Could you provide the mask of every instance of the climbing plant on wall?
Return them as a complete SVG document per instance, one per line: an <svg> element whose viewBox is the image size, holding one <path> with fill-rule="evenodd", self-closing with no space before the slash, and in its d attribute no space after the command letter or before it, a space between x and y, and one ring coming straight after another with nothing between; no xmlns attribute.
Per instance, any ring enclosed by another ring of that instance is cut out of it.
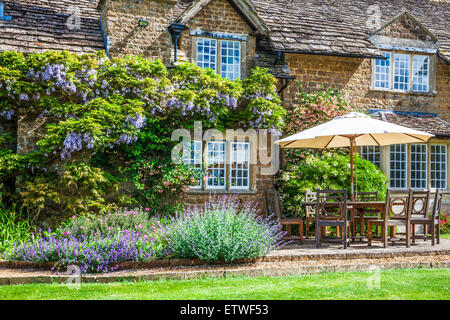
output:
<svg viewBox="0 0 450 320"><path fill-rule="evenodd" d="M191 169L170 162L170 151L175 143L170 140L171 132L178 128L191 128L195 120L202 121L203 128L255 128L282 129L285 112L276 91L276 80L266 70L255 68L244 81L223 79L212 70L206 70L185 62L169 69L158 60L151 61L142 57L131 56L109 59L102 53L78 55L64 51L49 51L41 54L25 54L14 52L0 52L0 116L5 120L17 120L19 126L29 123L41 123L39 132L18 132L30 136L22 138L38 141L31 149L19 144L17 151L0 142L0 180L15 178L17 192L10 192L11 199L36 213L50 208L76 213L107 211L116 206L139 202L143 205L153 205L161 211L161 199L172 199L192 182Z"/></svg>

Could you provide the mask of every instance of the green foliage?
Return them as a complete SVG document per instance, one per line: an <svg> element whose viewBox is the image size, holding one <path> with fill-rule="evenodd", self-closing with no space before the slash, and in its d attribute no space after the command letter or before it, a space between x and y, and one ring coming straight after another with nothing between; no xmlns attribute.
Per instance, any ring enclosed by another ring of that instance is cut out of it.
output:
<svg viewBox="0 0 450 320"><path fill-rule="evenodd" d="M213 199L203 207L197 208L191 208L173 219L169 225L167 231L168 244L173 255L178 258L195 258L207 261L234 261L238 259L260 257L279 247L285 234L281 230L281 226L277 219L259 217L255 208L251 203L240 204L236 199Z"/></svg>
<svg viewBox="0 0 450 320"><path fill-rule="evenodd" d="M351 189L350 180L350 160L348 155L342 154L330 153L326 152L322 156L316 155L309 155L304 160L297 164L293 164L289 165L280 172L280 176L277 182L281 192L282 202L289 206L299 205L304 199L304 192L307 190L314 191L318 189L342 189L346 188L349 193ZM370 162L360 158L358 155L354 155L355 167L355 189L360 192L369 192L378 191L380 199L384 199L386 193L388 180L382 171Z"/></svg>
<svg viewBox="0 0 450 320"><path fill-rule="evenodd" d="M301 83L297 83L298 90L296 99L297 103L293 108L289 110L286 119L286 126L284 132L285 135L291 135L311 128L329 121L338 116L346 114L354 109L346 100L344 94L341 90L330 88L323 88L313 91L308 91L304 89ZM290 163L297 163L302 160L305 156L317 152L306 149L287 149L287 158Z"/></svg>
<svg viewBox="0 0 450 320"><path fill-rule="evenodd" d="M157 217L149 217L150 208L143 209L139 208L138 209L128 210L118 210L110 213L102 214L79 216L74 215L66 222L61 225L55 232L60 236L71 235L78 237L86 236L87 237L99 235L106 236L111 236L118 233L121 233L127 230L130 231L140 232L143 234L151 234L157 237L161 232L161 228L165 225L166 221L165 219Z"/></svg>
<svg viewBox="0 0 450 320"><path fill-rule="evenodd" d="M192 182L194 173L186 167L173 164L170 159L171 150L175 143L170 140L172 131L179 128L192 128L195 120L201 121L205 129L214 127L220 129L242 127L282 129L285 112L276 91L276 79L263 69L253 69L245 80L230 81L209 70L185 62L169 70L159 60L151 61L142 57L131 56L109 59L102 53L80 55L63 51L50 51L38 54L24 54L13 52L0 52L0 116L10 119L24 116L31 122L38 120L43 123L43 131L38 133L39 140L34 150L24 149L18 154L8 148L9 137L0 136L0 187L6 188L5 180L20 176L20 193L9 190L16 202L37 213L49 206L60 205L60 210L69 213L105 212L126 203L142 202L157 212L173 212L180 204L178 195ZM117 190L124 185L133 185L123 193Z"/></svg>
<svg viewBox="0 0 450 320"><path fill-rule="evenodd" d="M19 244L26 240L30 237L31 232L33 228L29 218L20 210L14 205L11 208L7 209L2 206L0 208L0 254L12 247L13 244Z"/></svg>

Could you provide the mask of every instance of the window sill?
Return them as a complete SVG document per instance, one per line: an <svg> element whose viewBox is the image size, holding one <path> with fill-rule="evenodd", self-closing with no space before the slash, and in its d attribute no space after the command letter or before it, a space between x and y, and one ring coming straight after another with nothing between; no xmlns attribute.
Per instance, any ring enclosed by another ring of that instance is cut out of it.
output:
<svg viewBox="0 0 450 320"><path fill-rule="evenodd" d="M253 195L257 193L255 190L243 189L232 189L228 190L220 189L208 189L204 190L198 189L191 189L185 193L190 194L238 194L249 194Z"/></svg>
<svg viewBox="0 0 450 320"><path fill-rule="evenodd" d="M370 88L370 92L388 93L393 94L403 95L422 96L436 96L438 92L434 91L430 92L426 92L406 91L396 90L384 89Z"/></svg>

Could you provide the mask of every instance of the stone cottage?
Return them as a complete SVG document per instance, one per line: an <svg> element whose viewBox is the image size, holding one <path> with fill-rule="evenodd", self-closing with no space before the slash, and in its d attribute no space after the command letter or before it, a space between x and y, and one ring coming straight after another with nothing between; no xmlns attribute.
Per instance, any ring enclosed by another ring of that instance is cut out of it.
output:
<svg viewBox="0 0 450 320"><path fill-rule="evenodd" d="M450 113L450 3L446 1L418 0L346 0L99 0L0 0L0 50L13 50L25 52L37 52L50 49L80 52L106 51L109 56L138 54L170 64L178 60L188 60L202 67L214 69L223 76L232 79L242 79L255 66L266 67L279 81L279 91L286 109L295 104L296 81L300 81L306 89L316 89L322 86L343 89L349 102L383 120L397 123L433 133L437 136L426 145L400 145L383 148L373 147L361 149L361 154L381 167L390 179L391 187L448 188L449 173L448 164L450 129L449 119ZM260 164L253 165L248 150L248 143L244 140L236 143L208 142L193 146L200 150L206 147L213 158L203 160L201 152L186 160L193 164L206 163L220 179L209 179L189 192L189 198L200 202L213 191L217 193L237 193L245 199L255 199L264 204L264 190L272 188L274 175L264 175ZM20 119L1 122L3 130L16 130L18 137L18 149L25 148L28 143L20 134L31 126Z"/></svg>

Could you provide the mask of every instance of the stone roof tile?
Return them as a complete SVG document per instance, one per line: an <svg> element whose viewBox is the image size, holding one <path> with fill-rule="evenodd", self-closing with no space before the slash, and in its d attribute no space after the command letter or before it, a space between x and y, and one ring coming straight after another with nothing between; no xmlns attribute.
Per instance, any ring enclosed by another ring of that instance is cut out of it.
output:
<svg viewBox="0 0 450 320"><path fill-rule="evenodd" d="M439 118L436 114L430 113L415 112L399 111L391 111L371 109L370 111L373 118L385 121L410 128L426 132L434 135L437 137L450 137L450 123L447 122Z"/></svg>
<svg viewBox="0 0 450 320"><path fill-rule="evenodd" d="M12 16L12 21L0 20L0 36L2 39L2 44L0 50L12 50L24 52L40 52L51 49L56 50L65 50L86 53L105 49L104 42L100 29L100 17L96 8L98 0L61 0L57 1L51 0L13 0L15 1L2 0L5 5L5 15ZM80 15L80 28L76 29L67 24L68 19L74 12L74 8L78 8Z"/></svg>

